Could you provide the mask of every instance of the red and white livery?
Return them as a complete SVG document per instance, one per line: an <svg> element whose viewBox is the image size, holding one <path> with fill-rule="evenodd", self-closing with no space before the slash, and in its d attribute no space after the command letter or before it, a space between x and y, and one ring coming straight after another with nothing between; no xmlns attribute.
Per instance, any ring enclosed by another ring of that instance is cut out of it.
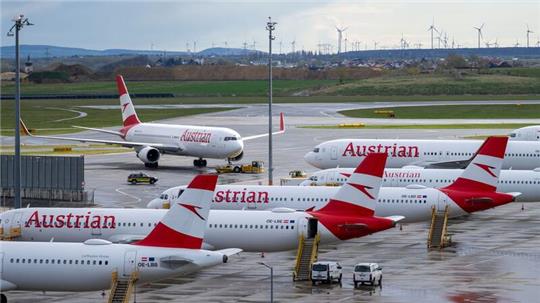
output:
<svg viewBox="0 0 540 303"><path fill-rule="evenodd" d="M321 238L321 244L325 244L364 236L393 227L403 216L374 217L374 209L381 182L381 178L386 158L386 154L371 154L362 162L345 185L335 192L329 200L316 210L298 211L288 208L277 208L270 211L226 210L211 210L208 219L204 242L206 249L219 249L233 246L248 251L264 252L291 250L297 248L299 235L312 237L319 232ZM132 242L142 239L164 215L166 210L139 209L75 208L25 208L5 212L0 217L6 230L15 227L21 228L21 240L46 241L52 238L56 241L83 241L90 238L97 237L115 242ZM192 215L188 225L194 220L207 217L192 202L191 194L188 189L172 201L173 207L180 208L184 213ZM136 243L147 244L158 240L173 243L176 239L163 236L158 231L169 230L161 225L167 225L169 221L166 217L144 240ZM192 232L174 236L187 243L198 243L201 237ZM76 218L89 223L75 228ZM64 223L69 216L72 227Z"/></svg>
<svg viewBox="0 0 540 303"><path fill-rule="evenodd" d="M207 161L203 158L224 159L236 161L243 157L244 141L260 138L269 135L266 133L242 138L236 131L229 128L186 125L176 125L156 123L142 123L137 114L122 76L118 75L116 81L119 94L120 104L122 114L123 126L119 131L82 127L75 127L119 136L124 141L112 140L78 138L58 136L40 136L32 135L21 120L22 129L28 136L50 139L111 144L116 144L126 147L134 148L137 156L147 167L157 167L161 154L195 157L194 166L199 167L206 167ZM281 134L285 132L283 113L280 117L280 130L272 134Z"/></svg>
<svg viewBox="0 0 540 303"><path fill-rule="evenodd" d="M306 162L320 169L324 169L340 167L354 167L370 152L383 152L388 154L387 168L401 168L408 165L413 165L432 168L465 168L482 144L482 140L422 140L400 139L338 139L324 142L318 145L304 156ZM506 150L503 165L503 169L532 169L540 167L540 142L526 141L510 141Z"/></svg>
<svg viewBox="0 0 540 303"><path fill-rule="evenodd" d="M382 187L375 207L375 215L384 216L400 215L405 216L404 222L418 222L430 220L432 206L441 209L448 205L450 212L450 216L455 217L470 213L487 209L511 202L521 193L512 191L508 194L495 191L496 180L499 176L507 141L507 137L489 137L482 146L467 168L460 173L456 180L444 186L435 186L441 189L414 184L403 187ZM300 210L321 208L340 188L333 186L267 186L217 185L211 209L272 209L278 207L286 207ZM182 194L183 187L177 187L164 191L159 198L155 199L148 204L148 208L160 208L170 200Z"/></svg>
<svg viewBox="0 0 540 303"><path fill-rule="evenodd" d="M174 205L148 228L149 233L133 244L113 244L90 232L83 243L33 242L3 241L0 247L0 290L3 292L12 290L59 291L77 291L104 290L110 287L113 272L117 271L120 277L129 277L134 271L138 272L138 283L146 283L195 271L205 267L217 265L226 262L228 257L241 251L240 249L227 249L220 251L209 251L201 249L208 216L211 197L217 180L217 176L205 175L195 177L182 196ZM68 219L69 224L63 224L63 229L72 231L85 230L84 216L74 215ZM52 232L48 240L53 240L60 229L42 227L35 230L39 233ZM12 220L19 220L22 214L16 212L14 217L2 217L2 223L5 227ZM90 230L105 228L113 229L114 224L108 224ZM7 300L4 294L1 300ZM46 218L40 224L45 224Z"/></svg>

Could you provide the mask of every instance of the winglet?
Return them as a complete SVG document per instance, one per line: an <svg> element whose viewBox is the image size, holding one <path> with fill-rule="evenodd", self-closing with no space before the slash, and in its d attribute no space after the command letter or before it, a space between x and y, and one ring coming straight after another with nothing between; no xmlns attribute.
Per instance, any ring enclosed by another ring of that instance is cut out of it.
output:
<svg viewBox="0 0 540 303"><path fill-rule="evenodd" d="M286 131L285 130L284 115L282 111L280 114L280 131L282 132Z"/></svg>
<svg viewBox="0 0 540 303"><path fill-rule="evenodd" d="M488 137L478 150L476 154L463 172L462 175L451 184L443 188L445 189L454 190L470 190L491 192L495 192L501 169L508 140L508 137L493 137Z"/></svg>
<svg viewBox="0 0 540 303"><path fill-rule="evenodd" d="M23 121L22 118L19 120L20 126L20 130L22 134L29 136L33 136Z"/></svg>
<svg viewBox="0 0 540 303"><path fill-rule="evenodd" d="M387 158L387 153L369 153L358 166L347 181L328 202L324 207L317 211L321 213L330 213L336 215L363 217L373 217L379 191L382 184L382 178Z"/></svg>
<svg viewBox="0 0 540 303"><path fill-rule="evenodd" d="M208 217L209 213L210 205L217 182L218 175L197 175L191 182L179 198L173 201L171 208L151 232L142 240L133 244L135 245L178 248L200 249L202 245Z"/></svg>

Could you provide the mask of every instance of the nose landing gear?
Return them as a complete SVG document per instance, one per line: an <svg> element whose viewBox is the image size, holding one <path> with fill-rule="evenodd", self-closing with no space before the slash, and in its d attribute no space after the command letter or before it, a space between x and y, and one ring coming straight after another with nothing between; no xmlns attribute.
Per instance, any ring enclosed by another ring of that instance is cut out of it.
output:
<svg viewBox="0 0 540 303"><path fill-rule="evenodd" d="M198 168L203 168L207 166L207 161L201 158L197 159L196 158L193 162L193 165Z"/></svg>

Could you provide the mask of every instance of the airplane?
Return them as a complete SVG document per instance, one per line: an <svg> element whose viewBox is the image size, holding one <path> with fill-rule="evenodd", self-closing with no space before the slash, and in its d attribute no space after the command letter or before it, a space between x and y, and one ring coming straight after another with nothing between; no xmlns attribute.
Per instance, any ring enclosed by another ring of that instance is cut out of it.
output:
<svg viewBox="0 0 540 303"><path fill-rule="evenodd" d="M4 292L14 290L53 291L87 291L108 289L111 285L112 273L116 271L120 277L128 277L135 271L138 275L138 285L196 271L206 267L214 266L226 262L230 256L239 253L240 249L233 248L216 251L201 250L212 196L217 182L217 175L199 175L194 178L185 191L182 197L148 229L148 233L138 241L131 244L114 244L107 240L99 239L90 234L85 243L57 243L53 234L49 242L36 242L2 241L0 247L0 291L2 291L2 302L8 302ZM94 226L94 222L88 222L86 218L76 217L63 222L68 224L81 220L81 224Z"/></svg>
<svg viewBox="0 0 540 303"><path fill-rule="evenodd" d="M297 248L300 234L310 238L319 232L322 245L364 236L391 228L404 217L400 216L376 217L373 210L380 185L386 159L386 154L371 154L358 166L346 184L333 193L329 200L317 210L298 211L283 207L265 211L233 210L210 210L204 242L206 249L220 249L226 247L237 247L245 251L262 252L285 251ZM5 231L11 228L21 228L20 240L47 241L52 238L56 241L84 241L90 238L99 238L114 242L130 243L144 237L163 216L167 210L139 209L87 208L23 208L4 212L0 216ZM183 200L186 190L181 196L173 200L175 206L178 199Z"/></svg>
<svg viewBox="0 0 540 303"><path fill-rule="evenodd" d="M116 144L134 149L138 158L149 168L157 168L159 160L162 154L196 157L193 163L195 167L206 167L207 161L203 158L224 159L231 161L239 161L243 158L244 142L246 141L268 136L268 133L250 136L242 138L235 130L229 128L217 127L152 123L144 123L139 120L122 75L117 75L116 80L120 101L123 123L123 127L117 131L75 126L77 128L100 132L119 136L122 140L91 139L55 136L40 136L31 134L21 118L21 130L28 136L39 138L97 143ZM280 113L280 130L272 133L277 135L285 132L283 113Z"/></svg>
<svg viewBox="0 0 540 303"><path fill-rule="evenodd" d="M387 168L384 173L382 187L404 187L413 184L422 185L428 187L439 187L446 186L452 183L463 173L463 169L424 169L420 167L406 166L403 168ZM500 178L497 185L497 191L502 192L520 192L521 194L516 201L521 202L535 202L540 201L540 167L533 170L501 170L500 174ZM308 178L299 185L301 186L340 186L345 182L352 172L353 168L334 168L315 172Z"/></svg>
<svg viewBox="0 0 540 303"><path fill-rule="evenodd" d="M513 131L509 134L510 140L523 141L540 141L540 125L535 125L533 126L529 126L520 128Z"/></svg>
<svg viewBox="0 0 540 303"><path fill-rule="evenodd" d="M408 165L412 165L430 168L465 168L481 145L482 140L422 140L400 139L338 139L324 142L318 145L304 156L306 162L320 169L325 169L339 167L355 167L359 161L369 152L385 152L389 156L387 168L400 168ZM540 142L520 141L509 141L502 169L532 169L540 167Z"/></svg>
<svg viewBox="0 0 540 303"><path fill-rule="evenodd" d="M497 184L508 138L504 137L490 137L484 143L468 166L454 182L444 187L434 188L414 184L403 187L382 187L375 208L375 215L384 217L395 215L404 215L403 223L413 223L431 220L432 206L439 210L444 210L445 206L449 206L449 218L457 217L467 214L488 209L512 202L522 193L518 192L501 193L496 191ZM267 186L245 185L217 185L211 209L249 209L260 210L286 207L298 210L317 209L323 206L340 188L335 186ZM171 199L175 199L183 194L183 187L175 187L165 191L157 198L148 203L147 208L162 208L170 203Z"/></svg>

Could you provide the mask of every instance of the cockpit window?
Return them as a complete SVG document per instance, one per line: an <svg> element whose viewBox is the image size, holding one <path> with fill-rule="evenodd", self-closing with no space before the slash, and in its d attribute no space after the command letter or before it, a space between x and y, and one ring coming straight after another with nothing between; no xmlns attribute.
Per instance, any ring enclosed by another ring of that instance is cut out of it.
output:
<svg viewBox="0 0 540 303"><path fill-rule="evenodd" d="M317 153L321 150L317 147L315 148L314 148L313 152L316 153Z"/></svg>
<svg viewBox="0 0 540 303"><path fill-rule="evenodd" d="M233 136L229 136L231 137L226 137L225 136L224 141L234 141L238 140L237 137Z"/></svg>
<svg viewBox="0 0 540 303"><path fill-rule="evenodd" d="M165 200L169 199L168 198L168 195L166 194L162 194L161 196L160 194L160 199Z"/></svg>
<svg viewBox="0 0 540 303"><path fill-rule="evenodd" d="M317 176L313 176L309 177L309 180L312 181L317 181Z"/></svg>
<svg viewBox="0 0 540 303"><path fill-rule="evenodd" d="M518 135L515 133L510 133L510 135L509 136L513 138L514 138Z"/></svg>

